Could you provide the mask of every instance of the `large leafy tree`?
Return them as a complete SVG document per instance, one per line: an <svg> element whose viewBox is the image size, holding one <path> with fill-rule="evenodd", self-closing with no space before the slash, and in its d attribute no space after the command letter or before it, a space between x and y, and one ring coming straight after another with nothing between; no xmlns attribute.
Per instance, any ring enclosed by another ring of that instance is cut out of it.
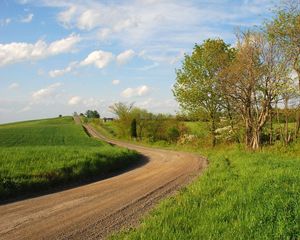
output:
<svg viewBox="0 0 300 240"><path fill-rule="evenodd" d="M220 80L219 73L233 60L236 51L232 48L221 39L209 39L200 45L195 45L194 49L191 55L186 55L181 69L176 71L177 76L173 91L174 94L182 109L190 113L205 112L209 117L211 125L212 145L216 145L216 135L215 133L218 114L222 109L224 103L220 89Z"/></svg>

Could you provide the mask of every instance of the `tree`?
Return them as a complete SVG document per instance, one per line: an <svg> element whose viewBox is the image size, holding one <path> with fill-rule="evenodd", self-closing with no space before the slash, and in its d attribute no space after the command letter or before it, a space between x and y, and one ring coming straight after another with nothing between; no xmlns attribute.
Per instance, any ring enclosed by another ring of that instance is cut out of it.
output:
<svg viewBox="0 0 300 240"><path fill-rule="evenodd" d="M258 149L261 144L261 140L262 131L271 113L272 107L275 101L281 93L281 90L288 87L286 80L288 73L285 59L280 48L262 32L249 32L238 34L237 52L236 57L232 63L224 70L222 74L224 78L222 82L222 88L224 92L235 107L240 113L245 125L245 142L247 146L253 149Z"/></svg>
<svg viewBox="0 0 300 240"><path fill-rule="evenodd" d="M127 105L126 103L118 102L109 107L112 113L116 115L117 117L116 126L117 124L119 135L121 135L122 137L126 137L130 136L130 125L132 120L131 113L134 103L129 104Z"/></svg>
<svg viewBox="0 0 300 240"><path fill-rule="evenodd" d="M86 117L89 118L100 118L100 115L97 110L87 110L86 113Z"/></svg>
<svg viewBox="0 0 300 240"><path fill-rule="evenodd" d="M220 82L219 73L233 60L235 53L234 49L219 39L215 40L207 39L202 45L195 45L193 53L190 56L186 55L181 69L176 71L177 76L173 91L174 94L182 109L188 112L200 112L204 111L209 117L211 125L212 145L215 146L216 142L216 133L215 133L218 116L223 107L222 95L219 88Z"/></svg>
<svg viewBox="0 0 300 240"><path fill-rule="evenodd" d="M277 42L278 46L282 49L289 64L289 69L291 70L291 74L295 73L298 80L298 90L300 90L300 0L285 0L276 10L274 19L266 23L266 27L269 37ZM299 133L300 127L300 112L299 108L297 112L297 116L296 137ZM285 97L285 108L287 108L289 104L289 98Z"/></svg>
<svg viewBox="0 0 300 240"><path fill-rule="evenodd" d="M300 88L300 0L286 0L280 5L276 12L274 19L266 24L267 30L270 37L277 41L279 47L283 49L285 56L289 61L291 69L292 69L297 73L299 84L299 90Z"/></svg>
<svg viewBox="0 0 300 240"><path fill-rule="evenodd" d="M119 119L124 119L129 117L130 112L132 109L134 105L134 103L131 103L127 105L126 103L118 102L109 107L109 108L113 114L114 113L118 118Z"/></svg>
<svg viewBox="0 0 300 240"><path fill-rule="evenodd" d="M136 107L135 107L131 109L130 114L132 118L136 119L137 127L137 135L140 140L142 140L144 132L144 131L146 128L147 124L149 124L149 121L151 117L151 115L147 110Z"/></svg>
<svg viewBox="0 0 300 240"><path fill-rule="evenodd" d="M137 122L135 118L134 118L131 123L131 137L135 139L137 138Z"/></svg>

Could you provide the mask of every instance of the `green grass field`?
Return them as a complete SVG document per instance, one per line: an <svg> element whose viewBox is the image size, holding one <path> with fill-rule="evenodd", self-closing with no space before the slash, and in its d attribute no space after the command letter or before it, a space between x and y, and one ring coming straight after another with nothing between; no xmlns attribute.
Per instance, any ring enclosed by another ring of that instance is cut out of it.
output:
<svg viewBox="0 0 300 240"><path fill-rule="evenodd" d="M114 147L100 141L98 141L87 136L82 127L74 123L72 117L60 118L16 123L10 124L0 125L0 199L17 196L26 193L30 193L38 191L62 184L82 180L94 178L119 169L124 167L138 160L138 154L130 150Z"/></svg>
<svg viewBox="0 0 300 240"><path fill-rule="evenodd" d="M209 166L201 176L175 196L165 200L148 215L143 219L141 224L138 228L123 232L112 236L111 239L213 239L300 239L300 143L295 143L287 148L281 146L280 144L266 148L259 152L249 152L236 145L222 145L214 149L198 147L194 148L187 146L169 146L168 148L193 151L209 158ZM206 132L206 127L202 124L188 123L194 134L202 134Z"/></svg>

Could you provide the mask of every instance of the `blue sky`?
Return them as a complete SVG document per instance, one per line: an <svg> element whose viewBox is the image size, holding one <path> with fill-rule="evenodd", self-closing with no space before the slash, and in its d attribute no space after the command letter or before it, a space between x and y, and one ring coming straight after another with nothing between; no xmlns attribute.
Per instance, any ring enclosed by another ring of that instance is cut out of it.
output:
<svg viewBox="0 0 300 240"><path fill-rule="evenodd" d="M82 112L88 109L97 109L102 116L112 116L107 107L118 101L131 103L154 112L162 112L175 113L178 107L171 90L175 80L175 69L180 67L184 54L191 52L195 43L199 43L208 38L221 38L231 44L235 43L234 33L239 28L248 28L262 23L270 14L274 1L268 0L243 0L239 1L203 0L182 1L178 0L71 0L0 0L0 123L39 118L54 117L60 114L69 115L75 111Z"/></svg>

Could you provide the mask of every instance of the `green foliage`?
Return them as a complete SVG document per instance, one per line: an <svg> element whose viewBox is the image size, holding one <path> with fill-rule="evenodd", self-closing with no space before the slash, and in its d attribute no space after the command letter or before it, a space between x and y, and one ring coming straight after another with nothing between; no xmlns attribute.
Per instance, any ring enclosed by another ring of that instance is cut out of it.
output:
<svg viewBox="0 0 300 240"><path fill-rule="evenodd" d="M207 122L184 122L189 129L188 134L195 137L199 145L193 146L191 142L187 145L172 144L159 140L150 143L151 145L179 150L197 151L202 155L208 156L209 162L208 169L193 184L182 190L179 194L164 201L148 215L144 219L138 228L116 234L110 239L298 239L300 235L300 156L300 146L298 142L287 147L279 142L272 147L265 148L260 152L253 152L245 151L241 145L235 146L221 145L212 150L206 145L209 131Z"/></svg>
<svg viewBox="0 0 300 240"><path fill-rule="evenodd" d="M108 130L111 134L120 138L128 140L132 138L136 138L139 140L152 141L150 142L160 141L173 142L177 140L179 136L183 133L184 129L180 128L180 122L178 121L172 116L164 114L154 114L142 109L133 106L133 104L127 105L123 103L117 103L110 107L115 114L116 114L118 118L116 121L109 123L99 123L104 129Z"/></svg>
<svg viewBox="0 0 300 240"><path fill-rule="evenodd" d="M168 139L170 142L177 142L177 140L178 140L180 136L180 132L179 132L178 128L177 128L174 126L170 127L167 131Z"/></svg>
<svg viewBox="0 0 300 240"><path fill-rule="evenodd" d="M211 117L219 111L221 107L221 97L218 90L219 80L218 75L221 70L228 65L235 55L235 50L228 45L224 43L224 41L219 39L215 40L208 39L201 45L195 45L194 50L191 56L186 55L181 69L177 70L177 77L173 92L177 100L183 109L189 112L197 112L203 110Z"/></svg>
<svg viewBox="0 0 300 240"><path fill-rule="evenodd" d="M10 124L0 125L0 199L38 191L76 180L90 179L124 167L138 160L136 152L111 146L103 142L92 139L86 135L81 126L75 125L71 117L62 117L62 118L42 120Z"/></svg>
<svg viewBox="0 0 300 240"><path fill-rule="evenodd" d="M211 123L212 146L214 146L216 142L215 136L216 124L218 117L218 115L224 107L224 100L220 86L221 82L220 75L221 71L228 66L235 56L235 49L226 44L223 40L219 39L215 40L207 39L202 45L195 45L193 53L190 56L186 55L181 69L177 70L177 77L173 92L182 109L190 113L201 113L205 112Z"/></svg>
<svg viewBox="0 0 300 240"><path fill-rule="evenodd" d="M200 122L196 121L198 122L185 122L185 124L189 129L191 133L195 135L199 138L204 138L208 136L209 134L209 123L207 122Z"/></svg>
<svg viewBox="0 0 300 240"><path fill-rule="evenodd" d="M275 40L284 51L287 58L289 59L291 68L293 68L297 73L299 79L300 75L300 45L299 47L300 37L299 33L300 31L300 4L298 0L287 0L282 2L276 10L275 16L272 20L267 22L266 27L268 34L271 39Z"/></svg>
<svg viewBox="0 0 300 240"><path fill-rule="evenodd" d="M85 115L86 115L87 118L100 118L100 115L97 110L87 110Z"/></svg>
<svg viewBox="0 0 300 240"><path fill-rule="evenodd" d="M300 152L300 147L295 145L295 149L291 148L282 153L281 149L267 149L259 153L253 153L233 148L215 149L206 153L211 162L207 171L190 186L182 190L179 194L164 201L142 221L141 225L136 229L113 236L112 239L238 239L298 239L300 235Z"/></svg>
<svg viewBox="0 0 300 240"><path fill-rule="evenodd" d="M133 103L132 103L128 105L124 103L120 102L118 102L110 106L110 110L117 116L117 120L115 122L115 126L117 127L118 135L124 138L129 138L131 133L130 132L130 125L133 118L132 114L131 113L133 107Z"/></svg>

